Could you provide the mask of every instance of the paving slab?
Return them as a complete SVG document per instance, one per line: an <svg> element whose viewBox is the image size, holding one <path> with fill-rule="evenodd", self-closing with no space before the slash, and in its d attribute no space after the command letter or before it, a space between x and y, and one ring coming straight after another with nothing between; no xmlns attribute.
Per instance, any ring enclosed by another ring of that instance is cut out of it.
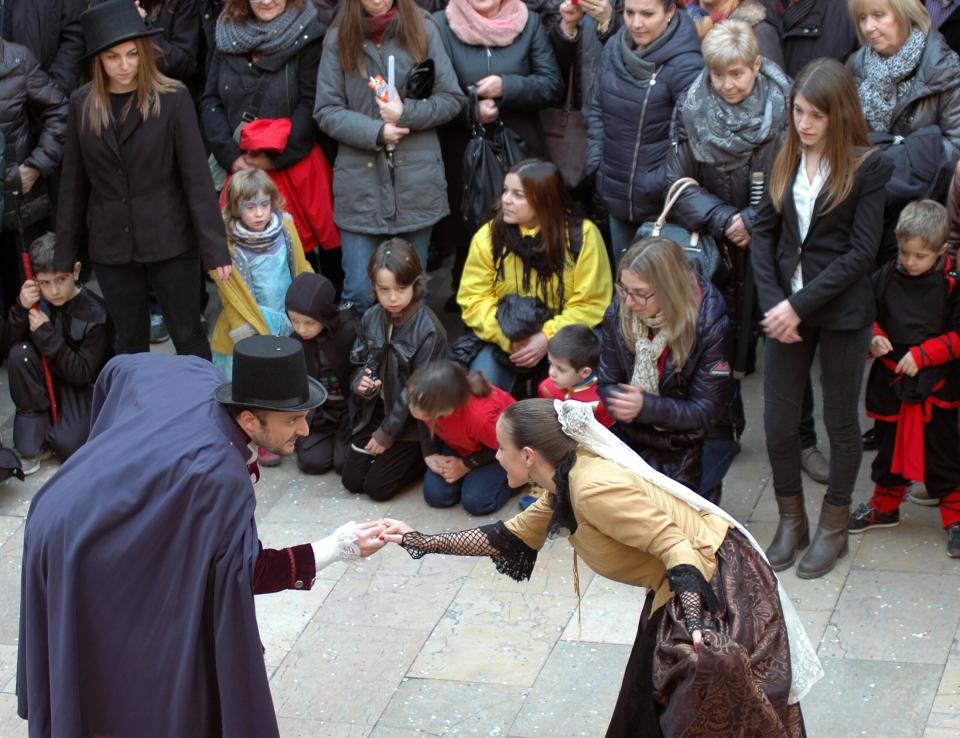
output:
<svg viewBox="0 0 960 738"><path fill-rule="evenodd" d="M522 686L532 686L574 611L577 598L569 596L532 595L515 592L491 592L463 589L440 619L407 675L416 677Z"/></svg>
<svg viewBox="0 0 960 738"><path fill-rule="evenodd" d="M408 678L402 682L378 722L377 730L389 729L416 732L431 736L506 736L530 690L524 687L482 683L449 681L437 679Z"/></svg>
<svg viewBox="0 0 960 738"><path fill-rule="evenodd" d="M586 643L561 641L553 651L510 731L510 735L525 738L552 738L559 735L595 738L604 734L618 694L631 647L623 645Z"/></svg>
<svg viewBox="0 0 960 738"><path fill-rule="evenodd" d="M960 576L863 571L850 571L842 594L827 627L827 634L820 652L822 657L935 664L942 667L949 655L960 616L956 603L960 601Z"/></svg>

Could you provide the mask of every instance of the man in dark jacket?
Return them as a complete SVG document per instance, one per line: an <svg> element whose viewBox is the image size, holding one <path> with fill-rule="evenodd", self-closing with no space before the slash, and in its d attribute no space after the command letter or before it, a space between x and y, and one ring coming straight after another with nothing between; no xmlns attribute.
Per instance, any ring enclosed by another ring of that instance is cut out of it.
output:
<svg viewBox="0 0 960 738"><path fill-rule="evenodd" d="M381 547L382 525L344 525L332 536L315 543L281 550L262 550L257 537L249 442L289 456L298 437L306 434L306 412L325 401L324 389L307 377L300 344L288 338L258 336L236 344L232 385L210 363L197 358L142 354L117 357L106 366L95 389L90 439L33 498L25 530L17 686L19 716L29 719L29 734L51 738L90 736L278 738L279 734L266 673L252 594L283 589L310 589L317 569L336 560L369 555Z"/></svg>
<svg viewBox="0 0 960 738"><path fill-rule="evenodd" d="M843 62L858 46L855 27L849 15L846 0L771 0L780 16L782 44L786 71L791 78L795 78L806 64L816 58L827 57Z"/></svg>
<svg viewBox="0 0 960 738"><path fill-rule="evenodd" d="M7 40L26 46L39 60L41 68L49 74L65 94L69 94L75 87L80 74L85 47L78 14L87 6L84 0L0 0L0 36Z"/></svg>

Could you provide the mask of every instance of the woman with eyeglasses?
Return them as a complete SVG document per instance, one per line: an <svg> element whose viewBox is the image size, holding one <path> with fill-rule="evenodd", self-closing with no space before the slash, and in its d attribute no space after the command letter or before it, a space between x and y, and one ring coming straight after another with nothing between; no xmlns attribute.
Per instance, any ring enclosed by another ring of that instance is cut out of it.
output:
<svg viewBox="0 0 960 738"><path fill-rule="evenodd" d="M599 370L599 393L608 412L616 421L613 430L652 467L694 490L700 489L704 436L719 419L733 386L729 360L728 321L724 300L712 283L691 272L680 246L668 238L648 237L631 246L620 261L617 271L615 299L604 315L602 349Z"/></svg>
<svg viewBox="0 0 960 738"><path fill-rule="evenodd" d="M611 294L609 260L597 225L575 213L556 164L534 158L516 164L505 176L503 193L495 217L478 230L471 241L457 297L465 324L485 344L472 360L469 371L481 371L490 382L510 393L518 376L535 371L546 359L548 341L564 325L583 324L593 328L599 324ZM499 307L512 296L530 297L540 301L549 315L538 332L519 340L510 340L498 320Z"/></svg>

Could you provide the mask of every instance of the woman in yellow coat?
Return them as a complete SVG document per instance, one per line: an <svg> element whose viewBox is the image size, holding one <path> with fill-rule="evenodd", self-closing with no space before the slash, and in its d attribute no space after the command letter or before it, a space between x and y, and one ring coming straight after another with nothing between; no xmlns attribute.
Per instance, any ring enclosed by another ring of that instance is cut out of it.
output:
<svg viewBox="0 0 960 738"><path fill-rule="evenodd" d="M547 343L560 328L570 324L599 325L612 296L612 276L608 256L598 228L590 221L573 214L560 173L553 163L530 159L512 167L506 175L500 205L494 218L478 230L472 240L457 295L465 325L485 344L471 361L470 371L481 371L489 381L510 393L517 375L530 372L546 359ZM512 340L504 331L497 312L510 295L538 299L550 314L537 331L521 340Z"/></svg>
<svg viewBox="0 0 960 738"><path fill-rule="evenodd" d="M229 181L223 214L227 230L232 272L227 281L216 280L223 308L215 327L211 343L214 364L230 379L232 372L232 354L234 344L244 338L255 335L288 336L293 330L284 306L286 293L294 277L303 272L313 271L306 259L292 218L282 210L283 201L275 185L264 171L256 168L238 171Z"/></svg>

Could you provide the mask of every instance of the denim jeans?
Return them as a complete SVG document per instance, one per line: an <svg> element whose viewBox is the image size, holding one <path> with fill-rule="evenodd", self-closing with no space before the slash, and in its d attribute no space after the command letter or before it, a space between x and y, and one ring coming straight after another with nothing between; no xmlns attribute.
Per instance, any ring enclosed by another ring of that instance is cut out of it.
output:
<svg viewBox="0 0 960 738"><path fill-rule="evenodd" d="M483 515L495 512L508 502L519 490L510 488L506 474L500 464L495 461L470 470L465 476L450 484L428 468L424 476L423 491L425 501L432 507L451 507L461 502L466 512L475 515ZM458 456L457 453L441 442L440 451L442 455Z"/></svg>
<svg viewBox="0 0 960 738"><path fill-rule="evenodd" d="M492 344L488 344L480 351L470 364L469 371L480 371L488 381L507 392L512 392L517 376L495 358L494 353L497 347Z"/></svg>
<svg viewBox="0 0 960 738"><path fill-rule="evenodd" d="M382 242L394 237L402 238L410 242L419 255L422 268L426 274L428 250L432 226L416 231L394 235L382 234L365 234L341 230L341 261L344 273L344 283L341 300L353 302L362 312L374 302L372 287L367 272L369 260L376 249Z"/></svg>

